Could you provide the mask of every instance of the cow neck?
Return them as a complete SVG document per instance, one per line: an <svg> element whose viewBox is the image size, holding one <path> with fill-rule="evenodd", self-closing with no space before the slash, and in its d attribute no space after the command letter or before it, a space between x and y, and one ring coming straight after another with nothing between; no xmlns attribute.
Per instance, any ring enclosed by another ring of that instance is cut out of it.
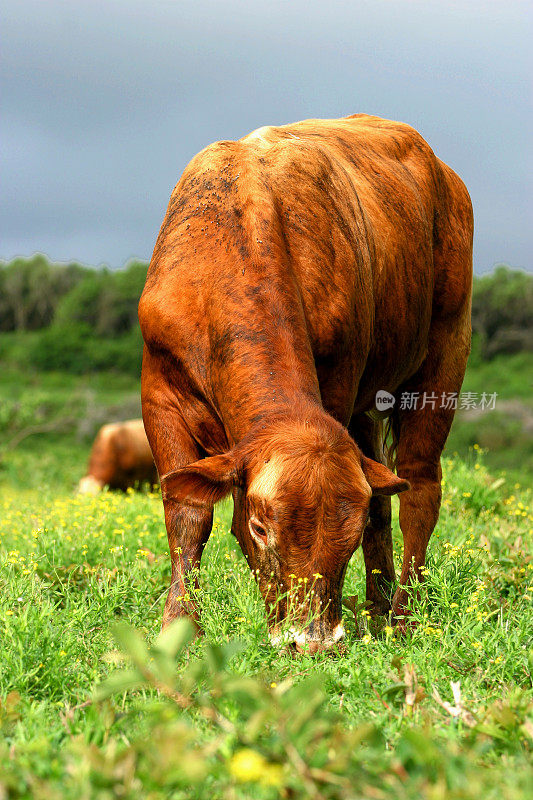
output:
<svg viewBox="0 0 533 800"><path fill-rule="evenodd" d="M212 360L211 386L219 413L231 438L237 442L260 420L291 413L291 409L307 405L322 410L319 385L298 282L292 270L279 213L272 191L264 180L255 158L243 151L240 155L238 175L235 179L235 193L232 197L235 215L239 211L238 223L233 227L234 243L229 245L223 268L217 276L215 293L210 283L206 304Z"/></svg>
<svg viewBox="0 0 533 800"><path fill-rule="evenodd" d="M286 286L282 291L272 283L263 287L258 281L253 284L255 293L250 302L250 293L243 279L242 294L249 302L243 301L243 313L219 323L217 335L210 338L213 351L212 385L216 407L232 440L237 442L260 421L274 417L290 415L294 409L308 408L310 412L323 411L318 380L300 297L294 287ZM236 287L232 298L239 292Z"/></svg>

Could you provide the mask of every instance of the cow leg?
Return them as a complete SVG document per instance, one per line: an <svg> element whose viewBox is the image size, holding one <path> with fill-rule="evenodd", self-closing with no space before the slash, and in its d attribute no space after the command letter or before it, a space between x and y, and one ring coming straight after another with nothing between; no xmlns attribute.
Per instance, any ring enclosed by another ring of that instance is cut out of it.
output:
<svg viewBox="0 0 533 800"><path fill-rule="evenodd" d="M366 600L371 603L369 610L371 614L388 615L391 609L391 600L395 579L391 526L391 497L376 495L371 498L369 519L364 532L362 544L366 573ZM364 414L353 418L349 426L350 433L365 455L381 463L385 463L382 436L382 423L373 420Z"/></svg>
<svg viewBox="0 0 533 800"><path fill-rule="evenodd" d="M175 619L182 616L190 616L199 628L199 614L194 595L199 589L198 574L202 553L211 532L213 521L213 511L185 505L168 497L164 502L165 520L171 558L171 583L165 605L162 623L163 628Z"/></svg>
<svg viewBox="0 0 533 800"><path fill-rule="evenodd" d="M162 628L180 616L190 616L198 625L199 616L193 593L198 589L198 571L203 550L211 532L214 511L179 502L165 492L163 484L162 488L165 519L171 560L171 583L164 610ZM200 450L186 428L179 412L170 400L171 396L160 375L157 377L146 353L143 361L142 392L143 420L159 475L163 476L202 457Z"/></svg>
<svg viewBox="0 0 533 800"><path fill-rule="evenodd" d="M452 421L428 419L429 414L424 414L427 429L423 433L423 421L410 417L402 421L397 467L398 475L410 481L411 489L400 496L400 506L399 521L403 536L404 548L402 568L399 585L393 598L393 611L395 616L407 615L408 588L414 579L422 582L427 546L438 519L441 500L441 477L440 454ZM430 437L436 437L430 443Z"/></svg>
<svg viewBox="0 0 533 800"><path fill-rule="evenodd" d="M395 426L398 438L397 449L397 474L411 483L411 489L401 494L399 520L404 542L403 561L400 582L393 599L393 611L395 616L407 615L408 587L415 580L422 581L427 547L431 535L437 522L441 503L441 476L440 457L450 430L455 410L446 406L446 397L460 393L470 346L470 331L468 317L454 331L434 329L428 355L418 374L399 390L400 399ZM417 408L401 407L412 402L416 395Z"/></svg>

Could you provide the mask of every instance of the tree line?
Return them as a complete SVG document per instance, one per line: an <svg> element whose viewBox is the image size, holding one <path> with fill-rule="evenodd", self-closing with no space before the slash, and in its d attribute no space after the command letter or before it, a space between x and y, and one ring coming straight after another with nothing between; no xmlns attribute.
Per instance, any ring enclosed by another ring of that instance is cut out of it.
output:
<svg viewBox="0 0 533 800"><path fill-rule="evenodd" d="M124 269L92 268L75 263L61 264L52 263L43 255L37 254L29 258L18 258L0 264L0 360L18 359L40 369L61 369L81 373L97 369L115 369L138 374L142 347L137 315L137 304L144 285L148 266L146 261L133 260ZM477 356L488 361L498 355L533 349L533 275L501 265L492 272L474 279L472 322Z"/></svg>
<svg viewBox="0 0 533 800"><path fill-rule="evenodd" d="M130 262L124 269L116 270L91 268L75 263L55 264L39 253L30 258L17 258L9 262L0 263L0 359L25 363L40 369L58 369L80 374L96 370L112 369L137 375L140 370L142 343L137 314L137 305L145 282L148 264L137 260Z"/></svg>
<svg viewBox="0 0 533 800"><path fill-rule="evenodd" d="M123 269L113 271L107 268L99 269L83 266L77 263L59 264L52 263L43 255L37 254L30 258L17 258L9 262L0 262L0 331L35 331L54 325L68 325L87 324L97 336L119 336L132 330L137 324L137 304L145 282L148 264L143 261L132 261Z"/></svg>

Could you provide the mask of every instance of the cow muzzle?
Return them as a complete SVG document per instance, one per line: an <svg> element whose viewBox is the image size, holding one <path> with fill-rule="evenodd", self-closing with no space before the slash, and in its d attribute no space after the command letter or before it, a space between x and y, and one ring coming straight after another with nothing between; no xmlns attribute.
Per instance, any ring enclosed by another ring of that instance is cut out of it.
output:
<svg viewBox="0 0 533 800"><path fill-rule="evenodd" d="M270 632L269 637L271 644L276 647L280 647L287 645L294 648L297 653L312 655L325 651L337 649L339 645L345 637L345 631L342 623L338 623L336 626L329 630L314 630L315 626L311 625L307 630L300 630L293 626L286 630L282 631L276 628Z"/></svg>

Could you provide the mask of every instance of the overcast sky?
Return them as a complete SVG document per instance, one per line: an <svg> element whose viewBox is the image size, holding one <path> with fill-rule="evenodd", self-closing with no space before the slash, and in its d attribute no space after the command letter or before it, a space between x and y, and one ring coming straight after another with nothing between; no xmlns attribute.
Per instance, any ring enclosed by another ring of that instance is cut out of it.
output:
<svg viewBox="0 0 533 800"><path fill-rule="evenodd" d="M519 0L345 0L111 0L107 2L76 0L2 0L2 167L0 259L42 251L52 259L118 266L135 256L149 259L171 190L191 157L212 140L236 138L263 124L281 124L311 117L335 117L361 111L404 121L418 128L439 156L459 173L471 191L476 219L475 268L479 273L502 261L532 270L532 33L531 3Z"/></svg>

